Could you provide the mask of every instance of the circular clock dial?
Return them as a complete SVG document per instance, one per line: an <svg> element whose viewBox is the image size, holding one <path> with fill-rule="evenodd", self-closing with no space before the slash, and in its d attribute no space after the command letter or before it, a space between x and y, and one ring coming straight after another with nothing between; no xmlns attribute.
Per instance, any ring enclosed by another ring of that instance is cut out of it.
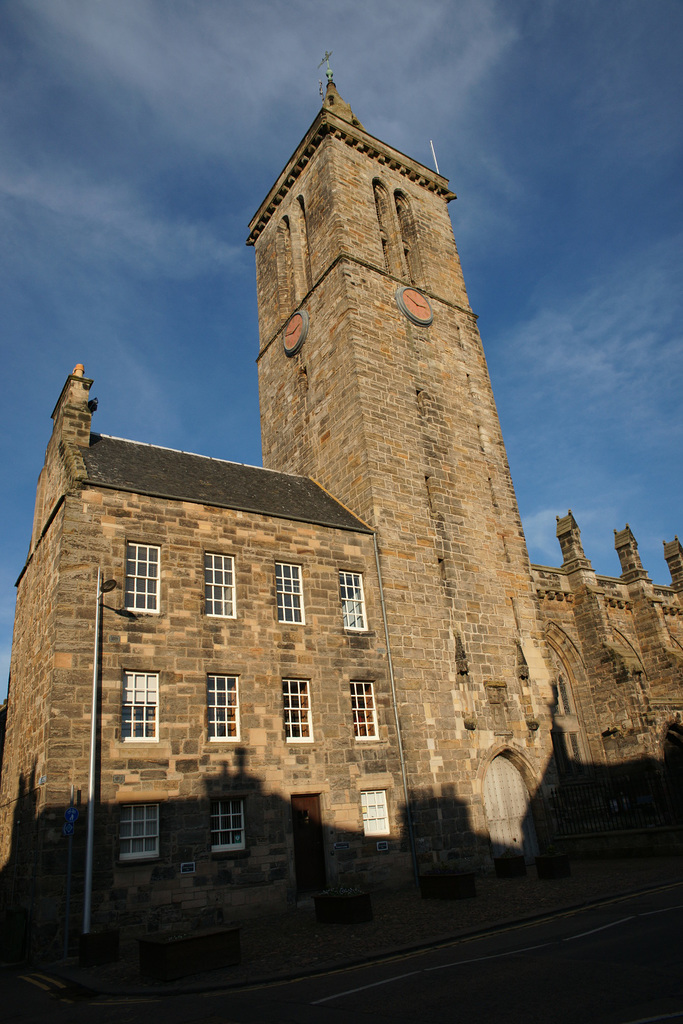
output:
<svg viewBox="0 0 683 1024"><path fill-rule="evenodd" d="M427 326L431 324L433 320L433 313L431 305L427 298L414 288L403 287L398 289L396 295L397 304L403 313L413 322L422 326Z"/></svg>
<svg viewBox="0 0 683 1024"><path fill-rule="evenodd" d="M284 350L287 356L292 356L300 350L305 340L308 329L309 318L307 312L300 311L293 314L287 322L283 338L283 344Z"/></svg>

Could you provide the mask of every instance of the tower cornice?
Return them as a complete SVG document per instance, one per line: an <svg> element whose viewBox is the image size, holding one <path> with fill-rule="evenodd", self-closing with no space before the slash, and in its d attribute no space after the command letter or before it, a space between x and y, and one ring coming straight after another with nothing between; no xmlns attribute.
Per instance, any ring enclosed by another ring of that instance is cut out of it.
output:
<svg viewBox="0 0 683 1024"><path fill-rule="evenodd" d="M316 150L327 137L331 136L362 152L382 165L386 165L415 183L438 195L448 203L457 196L448 188L448 179L367 133L357 119L348 120L324 106L317 116L249 224L249 235L245 244L253 246L269 221L307 165Z"/></svg>

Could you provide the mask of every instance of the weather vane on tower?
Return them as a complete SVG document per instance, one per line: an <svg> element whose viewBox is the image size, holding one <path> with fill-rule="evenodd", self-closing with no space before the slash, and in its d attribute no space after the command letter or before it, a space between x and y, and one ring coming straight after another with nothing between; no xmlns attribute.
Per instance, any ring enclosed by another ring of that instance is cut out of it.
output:
<svg viewBox="0 0 683 1024"><path fill-rule="evenodd" d="M327 64L326 76L329 84L333 81L333 73L329 63L329 59L332 55L332 51L326 51L318 67L319 69L324 63L328 63ZM320 83L321 87L321 94L322 92L322 83Z"/></svg>

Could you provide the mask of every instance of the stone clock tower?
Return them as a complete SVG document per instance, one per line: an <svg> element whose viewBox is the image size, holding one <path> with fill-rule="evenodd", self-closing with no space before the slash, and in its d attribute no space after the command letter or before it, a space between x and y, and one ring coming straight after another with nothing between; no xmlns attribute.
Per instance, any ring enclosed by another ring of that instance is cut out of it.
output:
<svg viewBox="0 0 683 1024"><path fill-rule="evenodd" d="M481 836L488 838L501 785L522 786L533 807L548 770L552 697L529 561L483 350L467 295L447 207L454 197L445 178L368 134L330 81L321 110L251 222L248 242L255 246L260 330L259 376L264 466L314 478L375 530L379 552L398 705L416 832L447 848L480 847ZM528 813L525 838L529 853L535 841ZM383 623L374 623L378 641L384 642Z"/></svg>

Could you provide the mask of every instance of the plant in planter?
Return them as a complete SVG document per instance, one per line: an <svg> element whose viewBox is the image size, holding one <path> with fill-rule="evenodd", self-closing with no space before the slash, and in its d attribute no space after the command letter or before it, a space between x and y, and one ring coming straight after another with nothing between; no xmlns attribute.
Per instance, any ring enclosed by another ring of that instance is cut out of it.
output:
<svg viewBox="0 0 683 1024"><path fill-rule="evenodd" d="M562 853L556 850L555 846L549 845L546 849L545 854L535 857L535 863L539 879L555 879L569 877L571 876L571 869L568 855Z"/></svg>
<svg viewBox="0 0 683 1024"><path fill-rule="evenodd" d="M370 894L356 887L348 887L327 888L314 896L314 903L316 914L316 920L321 923L353 924L371 921L373 917Z"/></svg>
<svg viewBox="0 0 683 1024"><path fill-rule="evenodd" d="M450 900L470 898L476 896L475 877L474 872L459 871L444 864L427 871L419 877L420 892L423 899L446 899Z"/></svg>
<svg viewBox="0 0 683 1024"><path fill-rule="evenodd" d="M508 878L521 877L526 875L526 867L524 855L516 849L512 848L507 848L502 854L493 858L496 876L500 878Z"/></svg>
<svg viewBox="0 0 683 1024"><path fill-rule="evenodd" d="M158 980L168 981L185 976L240 963L240 927L231 927L182 932L178 931L146 936L138 940L140 973Z"/></svg>

